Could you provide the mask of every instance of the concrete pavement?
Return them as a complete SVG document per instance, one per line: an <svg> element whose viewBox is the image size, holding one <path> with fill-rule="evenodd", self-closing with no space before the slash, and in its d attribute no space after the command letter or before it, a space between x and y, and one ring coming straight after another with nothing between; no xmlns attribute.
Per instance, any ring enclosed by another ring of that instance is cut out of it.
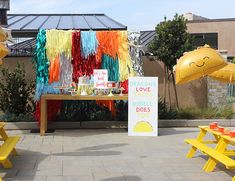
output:
<svg viewBox="0 0 235 181"><path fill-rule="evenodd" d="M184 143L184 138L195 138L198 133L198 128L159 128L159 137L128 137L127 132L123 129L88 129L66 130L58 130L54 133L47 134L47 136L42 137L38 134L20 130L8 131L8 135L20 135L21 139L17 146L19 156L11 158L14 168L10 169L6 169L0 168L0 173L4 181L230 181L235 174L235 171L227 171L223 165L219 165L213 173L205 173L202 169L207 157L198 152L195 158L190 159L186 159L185 156L190 146Z"/></svg>

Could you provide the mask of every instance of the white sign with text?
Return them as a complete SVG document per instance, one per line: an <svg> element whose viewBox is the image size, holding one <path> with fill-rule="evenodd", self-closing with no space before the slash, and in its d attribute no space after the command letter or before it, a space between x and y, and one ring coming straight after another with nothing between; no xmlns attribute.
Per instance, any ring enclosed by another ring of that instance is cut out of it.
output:
<svg viewBox="0 0 235 181"><path fill-rule="evenodd" d="M94 87L98 89L106 89L107 87L108 77L108 73L107 69L94 69Z"/></svg>
<svg viewBox="0 0 235 181"><path fill-rule="evenodd" d="M129 79L128 108L128 135L131 136L158 136L158 77L130 77Z"/></svg>

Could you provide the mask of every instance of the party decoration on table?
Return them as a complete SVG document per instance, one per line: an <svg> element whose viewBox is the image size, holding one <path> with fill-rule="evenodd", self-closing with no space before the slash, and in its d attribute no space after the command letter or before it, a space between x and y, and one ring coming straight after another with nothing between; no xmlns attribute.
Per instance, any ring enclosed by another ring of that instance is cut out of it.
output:
<svg viewBox="0 0 235 181"><path fill-rule="evenodd" d="M230 137L233 138L235 137L235 131L233 130L234 131L230 131L229 134Z"/></svg>
<svg viewBox="0 0 235 181"><path fill-rule="evenodd" d="M109 93L108 96L114 96L113 93L113 89L116 88L116 84L115 81L108 81L107 84L107 88L109 89Z"/></svg>
<svg viewBox="0 0 235 181"><path fill-rule="evenodd" d="M212 129L216 129L218 127L218 123L216 122L212 122L214 123L210 123L209 128Z"/></svg>
<svg viewBox="0 0 235 181"><path fill-rule="evenodd" d="M122 86L120 89L120 93L119 96L123 96L124 95L123 92L125 90Z"/></svg>
<svg viewBox="0 0 235 181"><path fill-rule="evenodd" d="M128 89L129 91L128 84L128 80L124 80L126 81L120 82L120 87L123 87L124 88L123 92L124 94L128 94Z"/></svg>
<svg viewBox="0 0 235 181"><path fill-rule="evenodd" d="M221 55L215 50L211 48L207 45L203 46L205 47L201 47L193 51L186 53L181 57L176 65L176 83L179 84L186 83L190 81L195 80L204 76L206 76L213 73L214 72L219 70L227 65L227 63Z"/></svg>
<svg viewBox="0 0 235 181"><path fill-rule="evenodd" d="M88 91L87 93L88 90L87 90L90 84L90 80L88 76L81 76L80 78L79 76L78 87L82 87L81 88L80 92L81 91L80 95L88 95Z"/></svg>
<svg viewBox="0 0 235 181"><path fill-rule="evenodd" d="M219 132L224 133L224 129L225 131L224 127L219 126L218 129Z"/></svg>

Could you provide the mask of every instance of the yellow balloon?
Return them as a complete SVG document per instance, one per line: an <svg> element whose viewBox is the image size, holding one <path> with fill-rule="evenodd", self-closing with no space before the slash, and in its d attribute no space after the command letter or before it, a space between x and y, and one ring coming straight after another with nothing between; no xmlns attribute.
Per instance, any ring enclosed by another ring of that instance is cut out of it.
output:
<svg viewBox="0 0 235 181"><path fill-rule="evenodd" d="M7 39L7 33L5 32L4 31L0 26L0 41L6 41Z"/></svg>
<svg viewBox="0 0 235 181"><path fill-rule="evenodd" d="M0 58L4 58L5 56L9 54L9 51L7 47L2 43L0 43Z"/></svg>
<svg viewBox="0 0 235 181"><path fill-rule="evenodd" d="M212 73L222 68L227 65L227 63L224 59L217 51L213 49L208 46L204 46L193 51L187 53L180 58L176 66L176 83L179 84L186 83L190 81L195 80Z"/></svg>
<svg viewBox="0 0 235 181"><path fill-rule="evenodd" d="M221 69L217 71L216 71L209 75L212 78L221 82L227 83L231 83L235 84L235 64L231 63Z"/></svg>
<svg viewBox="0 0 235 181"><path fill-rule="evenodd" d="M135 125L134 130L134 132L143 133L149 133L153 132L153 129L150 123L148 122L142 121L140 122L139 122Z"/></svg>

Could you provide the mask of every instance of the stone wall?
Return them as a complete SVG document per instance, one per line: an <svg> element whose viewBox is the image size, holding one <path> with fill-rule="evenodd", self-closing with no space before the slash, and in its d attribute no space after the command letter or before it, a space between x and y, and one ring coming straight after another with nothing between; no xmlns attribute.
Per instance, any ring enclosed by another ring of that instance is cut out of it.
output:
<svg viewBox="0 0 235 181"><path fill-rule="evenodd" d="M212 79L208 77L208 95L208 106L211 107L220 107L226 105L227 89L227 84L222 83Z"/></svg>
<svg viewBox="0 0 235 181"><path fill-rule="evenodd" d="M207 90L208 96L208 106L211 107L219 107L223 106L227 104L227 84L219 82L208 77L207 79L208 81L207 85L208 87L208 92ZM222 56L227 60L227 52L226 50L223 50L219 51Z"/></svg>

